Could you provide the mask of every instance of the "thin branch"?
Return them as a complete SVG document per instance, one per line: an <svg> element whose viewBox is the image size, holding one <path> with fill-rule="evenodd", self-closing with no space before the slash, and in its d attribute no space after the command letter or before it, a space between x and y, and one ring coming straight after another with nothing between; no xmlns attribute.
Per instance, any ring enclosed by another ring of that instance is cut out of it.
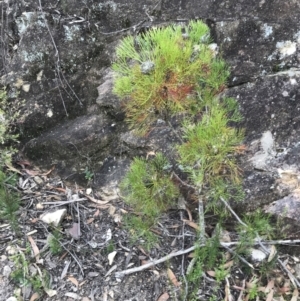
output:
<svg viewBox="0 0 300 301"><path fill-rule="evenodd" d="M186 257L182 256L181 269L181 274L183 278L185 284L185 288L184 295L182 299L185 301L188 295L188 282L185 275L184 268L185 264L184 263L185 258ZM185 223L182 223L182 248L184 248L185 240ZM181 219L183 219L183 215L181 210Z"/></svg>
<svg viewBox="0 0 300 301"><path fill-rule="evenodd" d="M261 241L247 242L242 242L246 245L251 245L251 246L255 245L259 245L261 243L263 243L265 245L279 245L277 244L284 245L296 244L300 243L300 240L269 240L265 240ZM220 242L221 246L226 247L234 246L240 244L240 242L239 241L236 241L232 242Z"/></svg>
<svg viewBox="0 0 300 301"><path fill-rule="evenodd" d="M131 29L135 29L133 30L136 31L136 28L141 25L145 22L147 21L145 20L140 21L139 23L129 27L119 30L111 32L101 32L100 30L100 33L104 35L108 35L115 34L127 31ZM95 24L96 26L98 25L96 24Z"/></svg>
<svg viewBox="0 0 300 301"><path fill-rule="evenodd" d="M287 274L292 282L294 286L300 288L300 284L296 277L288 270L283 262L278 258L277 259L277 260L282 268ZM256 232L256 234L258 241L259 244L265 253L268 255L270 254L270 252L263 244L258 234Z"/></svg>
<svg viewBox="0 0 300 301"><path fill-rule="evenodd" d="M59 91L60 97L61 98L64 109L65 112L67 117L69 116L66 108L65 103L63 99L63 98L60 88L59 83L57 86ZM60 80L59 74L59 70L57 68L57 63L56 66L56 70L55 70L58 77ZM63 88L64 88L63 85L62 81L61 83Z"/></svg>
<svg viewBox="0 0 300 301"><path fill-rule="evenodd" d="M169 260L174 257L175 257L189 253L195 250L198 246L192 246L190 248L171 253L159 259L155 259L148 263L139 267L137 267L118 272L115 273L116 278L121 278L127 275L137 272L139 272ZM280 240L276 241L262 241L261 243L268 244L266 245L277 244L285 244L296 243L300 243L300 240ZM220 242L220 246L221 246L227 249L228 247L239 244L241 242L235 241L237 242ZM252 243L249 242L249 245L256 245L260 244L256 241ZM203 244L198 247L202 247L205 245Z"/></svg>
<svg viewBox="0 0 300 301"><path fill-rule="evenodd" d="M75 199L67 201L62 201L48 202L44 202L41 204L46 205L57 205L53 207L62 206L64 206L62 205L73 203L87 200L87 198L78 198L80 199Z"/></svg>
<svg viewBox="0 0 300 301"><path fill-rule="evenodd" d="M171 178L174 176L181 184L182 185L186 187L190 188L194 190L195 190L197 189L193 186L185 182L173 171L171 175Z"/></svg>
<svg viewBox="0 0 300 301"><path fill-rule="evenodd" d="M199 238L200 244L205 244L206 239L205 236L205 223L204 210L204 206L202 198L200 194L201 192L199 194L198 206L199 224Z"/></svg>
<svg viewBox="0 0 300 301"><path fill-rule="evenodd" d="M298 239L296 240L276 240L264 241L260 241L264 244L269 245L277 245L275 244L287 245L296 244L300 243L300 240Z"/></svg>
<svg viewBox="0 0 300 301"><path fill-rule="evenodd" d="M287 274L292 282L295 287L296 285L299 289L300 288L300 284L299 282L293 274L287 269L282 261L278 258L277 259L277 260L281 267ZM222 198L221 199L221 200L224 204L227 207L237 220L238 222L247 228L249 227L237 216L237 215L226 201ZM267 255L271 254L270 253L270 252L264 245L260 237L256 231L256 239L257 237L256 243L260 245L260 246Z"/></svg>
<svg viewBox="0 0 300 301"><path fill-rule="evenodd" d="M248 227L239 217L234 211L228 203L221 197L222 198L220 198L223 203L232 214L237 220L240 224L247 228L248 228Z"/></svg>
<svg viewBox="0 0 300 301"><path fill-rule="evenodd" d="M191 252L195 250L197 246L193 246L189 248L184 250L180 250L176 252L171 253L159 259L155 260L150 260L152 261L139 267L131 268L123 271L117 272L115 273L115 277L118 278L122 278L126 275L133 274L131 273L139 272L154 266L160 263L162 263L171 259L171 258L186 254Z"/></svg>
<svg viewBox="0 0 300 301"><path fill-rule="evenodd" d="M252 269L254 269L253 265L248 262L242 257L228 247L224 245L222 245L227 251L233 255L238 257L241 261L247 265Z"/></svg>

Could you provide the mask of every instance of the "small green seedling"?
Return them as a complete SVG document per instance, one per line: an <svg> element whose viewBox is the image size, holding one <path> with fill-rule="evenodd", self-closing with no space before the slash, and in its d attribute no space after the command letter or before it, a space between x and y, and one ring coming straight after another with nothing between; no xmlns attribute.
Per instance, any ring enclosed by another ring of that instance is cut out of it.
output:
<svg viewBox="0 0 300 301"><path fill-rule="evenodd" d="M155 219L163 212L170 208L178 196L179 195L179 191L176 185L171 180L169 175L170 165L167 159L159 152L153 159L145 160L146 159L135 158L128 172L120 185L122 193L127 203L135 208L136 213L146 216L151 219Z"/></svg>
<svg viewBox="0 0 300 301"><path fill-rule="evenodd" d="M225 265L225 260L223 260L221 264L214 270L215 274L216 282L219 284L224 281L229 274L230 274L228 268L226 270Z"/></svg>
<svg viewBox="0 0 300 301"><path fill-rule="evenodd" d="M127 229L130 235L130 244L134 244L138 242L146 248L144 249L150 250L158 241L157 235L155 235L155 233L151 231L152 227L156 225L155 224L156 220L150 219L146 216L138 216L134 214L129 213L129 214L125 216L123 220L125 228Z"/></svg>
<svg viewBox="0 0 300 301"><path fill-rule="evenodd" d="M273 227L270 222L270 216L264 213L260 210L251 213L247 215L245 215L243 219L246 226L242 225L238 225L237 229L239 236L239 245L237 246L237 250L239 254L247 254L249 251L249 243L254 243L254 242L258 235L267 239L271 239L274 231Z"/></svg>
<svg viewBox="0 0 300 301"><path fill-rule="evenodd" d="M85 175L85 179L89 182L93 179L94 175L94 173L89 170L87 166L84 171Z"/></svg>
<svg viewBox="0 0 300 301"><path fill-rule="evenodd" d="M19 209L20 205L20 199L18 195L13 191L9 190L6 184L10 181L14 180L13 179L9 177L7 177L5 173L0 170L0 219L2 219L8 221L13 229L14 231L18 230L18 226L17 213Z"/></svg>
<svg viewBox="0 0 300 301"><path fill-rule="evenodd" d="M60 229L56 228L54 228L52 232L51 234L50 232L48 239L47 239L50 250L50 251L52 254L53 255L57 255L61 253L63 249L61 245L61 244L60 240L62 239L62 235Z"/></svg>
<svg viewBox="0 0 300 301"><path fill-rule="evenodd" d="M30 269L30 261L26 258L31 255L30 254L30 248L28 245L25 252L24 252L20 250L19 249L17 254L10 257L10 258L14 263L14 269L12 273L11 274L11 278L21 287L23 287L32 286L33 290L33 291L38 292L42 290L43 286L43 280L38 271Z"/></svg>

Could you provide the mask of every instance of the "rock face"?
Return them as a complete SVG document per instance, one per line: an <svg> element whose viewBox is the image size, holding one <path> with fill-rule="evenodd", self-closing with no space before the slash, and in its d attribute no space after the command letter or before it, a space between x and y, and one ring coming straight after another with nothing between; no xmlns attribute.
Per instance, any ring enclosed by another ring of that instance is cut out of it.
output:
<svg viewBox="0 0 300 301"><path fill-rule="evenodd" d="M242 126L246 129L246 153L241 160L244 172L246 199L240 208L252 210L286 197L296 189L298 184L289 186L282 179L284 172L291 171L298 176L299 170L298 146L300 126L299 116L300 84L300 1L292 1L194 0L178 1L141 1L135 0L98 2L93 0L81 1L68 0L60 1L48 0L32 3L16 0L0 3L4 12L1 24L3 33L1 59L1 84L7 87L11 101L20 105L21 117L18 121L25 156L46 168L56 163L58 173L72 180L76 174L84 178L83 170L87 167L94 172L94 186L98 188L110 184L115 185L125 172L131 157L160 149L171 150L171 145L176 139L166 125L161 123L147 138L136 138L126 127L120 102L112 92L113 77L109 67L113 58L114 49L121 37L129 32L135 34L153 25L184 21L200 17L210 25L214 41L220 48L224 59L228 62L232 71L226 95L234 97L238 100L244 119Z"/></svg>

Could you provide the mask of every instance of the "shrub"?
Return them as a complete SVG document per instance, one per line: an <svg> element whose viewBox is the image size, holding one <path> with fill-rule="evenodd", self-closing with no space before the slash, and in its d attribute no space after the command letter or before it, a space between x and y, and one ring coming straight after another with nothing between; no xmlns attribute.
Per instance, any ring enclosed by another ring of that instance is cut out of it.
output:
<svg viewBox="0 0 300 301"><path fill-rule="evenodd" d="M184 171L188 173L194 186L200 188L206 185L206 193L211 199L218 200L222 197L226 199L232 198L235 191L237 196L240 191L240 174L236 162L235 154L236 148L243 140L243 131L237 129L229 126L230 123L239 121L240 117L238 113L232 105L232 99L225 99L223 104L217 102L213 102L210 107L207 107L207 113L203 115L202 120L194 124L189 121L185 121L183 125L183 137L185 142L177 147L179 158L178 160Z"/></svg>
<svg viewBox="0 0 300 301"><path fill-rule="evenodd" d="M2 219L8 221L14 230L18 230L17 212L19 208L20 204L20 199L17 193L8 190L7 186L7 182L9 178L6 175L1 169L0 172L0 219Z"/></svg>
<svg viewBox="0 0 300 301"><path fill-rule="evenodd" d="M160 214L170 208L176 198L179 194L179 190L171 180L169 174L170 166L166 158L159 152L153 159L148 160L137 158L135 158L130 167L130 169L127 173L121 184L121 190L127 203L135 208L137 212L149 218L153 221Z"/></svg>
<svg viewBox="0 0 300 301"><path fill-rule="evenodd" d="M131 214L124 220L126 227L130 230L133 242L142 237L145 242L145 246L149 249L152 244L156 241L156 237L151 231L152 226L154 225L156 220L161 214L163 212L172 207L179 194L179 190L171 180L169 174L171 166L165 157L160 152L153 159L145 160L146 159L135 158L130 167L120 186L123 195L126 203L135 209L135 214Z"/></svg>
<svg viewBox="0 0 300 301"><path fill-rule="evenodd" d="M161 28L156 28L135 37L129 36L123 39L116 50L116 60L113 66L115 74L114 92L123 100L124 108L130 126L137 130L139 134L144 134L157 118L163 118L171 127L170 117L178 113L184 113L184 120L181 128L176 132L183 144L175 147L178 153L177 160L181 169L189 175L191 183L199 195L205 195L206 199L217 200L221 197L228 200L231 196L240 194L240 177L235 160L236 146L240 144L243 138L243 132L229 126L241 119L235 100L228 98L220 99L219 94L224 89L229 72L225 62L217 57L210 44L209 28L202 21L191 21L187 26L177 25ZM178 189L170 179L170 174L166 174L167 169L156 167L168 165L162 155L158 154L152 161L135 158L121 186L126 201L143 217L135 218L139 221L130 224L144 223L143 218L147 216L146 229L151 226L160 213L168 209L170 204L179 194ZM199 200L199 206L203 207L202 196ZM204 228L202 223L199 219L200 229ZM204 210L199 207L199 212Z"/></svg>
<svg viewBox="0 0 300 301"><path fill-rule="evenodd" d="M122 99L129 125L143 135L149 128L152 122L159 118L167 120L173 115L179 112L197 113L203 105L203 100L208 101L212 99L224 89L224 84L229 74L228 69L224 61L215 58L215 54L210 46L209 27L200 21L192 21L186 26L176 25L163 28L155 28L137 37L129 36L122 40L116 51L116 60L112 67L116 74L114 92Z"/></svg>

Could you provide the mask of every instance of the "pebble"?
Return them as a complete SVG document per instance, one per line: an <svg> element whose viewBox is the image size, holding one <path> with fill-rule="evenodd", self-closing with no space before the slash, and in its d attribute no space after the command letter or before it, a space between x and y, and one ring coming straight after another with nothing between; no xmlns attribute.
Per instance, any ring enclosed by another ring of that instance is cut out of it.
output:
<svg viewBox="0 0 300 301"><path fill-rule="evenodd" d="M9 297L8 299L5 300L8 301L18 301L16 297L12 296L13 297Z"/></svg>
<svg viewBox="0 0 300 301"><path fill-rule="evenodd" d="M7 256L5 255L1 255L0 257L0 261L3 262L7 260Z"/></svg>
<svg viewBox="0 0 300 301"><path fill-rule="evenodd" d="M8 278L12 271L12 269L7 265L5 266L4 266L2 274L4 274L2 275Z"/></svg>
<svg viewBox="0 0 300 301"><path fill-rule="evenodd" d="M64 209L57 210L53 212L51 212L45 213L40 216L40 218L44 223L51 224L57 227L59 225L66 214L67 212L67 211L64 207Z"/></svg>

